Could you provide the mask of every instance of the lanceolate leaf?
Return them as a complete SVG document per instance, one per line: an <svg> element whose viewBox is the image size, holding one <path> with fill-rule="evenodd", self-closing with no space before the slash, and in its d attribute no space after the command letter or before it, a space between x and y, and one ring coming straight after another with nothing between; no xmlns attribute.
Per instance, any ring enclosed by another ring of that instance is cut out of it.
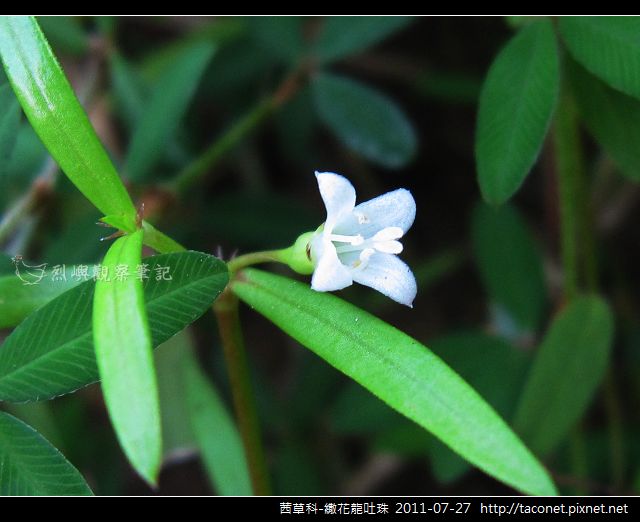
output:
<svg viewBox="0 0 640 522"><path fill-rule="evenodd" d="M241 437L232 418L215 389L203 374L191 353L184 357L187 403L192 426L208 475L219 495L252 495L251 482Z"/></svg>
<svg viewBox="0 0 640 522"><path fill-rule="evenodd" d="M501 416L508 420L512 417L530 359L521 351L515 348L500 338L488 336L479 332L459 332L432 341L432 349L438 355L476 389L488 403L492 405ZM445 483L460 477L470 466L436 440L431 439L429 451L434 474Z"/></svg>
<svg viewBox="0 0 640 522"><path fill-rule="evenodd" d="M201 77L215 49L214 45L208 42L196 42L175 59L174 64L168 68L157 81L148 103L143 109L142 114L134 132L123 170L128 177L135 180L142 180L149 176L153 168L164 153L171 136L178 126L192 98Z"/></svg>
<svg viewBox="0 0 640 522"><path fill-rule="evenodd" d="M332 16L325 19L322 32L316 44L316 54L321 62L330 62L364 50L371 46L376 44L395 32L403 28L411 21L411 17L403 16Z"/></svg>
<svg viewBox="0 0 640 522"><path fill-rule="evenodd" d="M514 427L535 453L542 457L554 450L585 411L602 380L607 366L613 338L613 317L606 303L597 296L577 298L554 320L540 347L528 378L515 416Z"/></svg>
<svg viewBox="0 0 640 522"><path fill-rule="evenodd" d="M254 270L245 270L233 284L233 291L244 301L295 339L376 395L388 404L438 437L456 452L489 474L523 492L542 495L555 493L554 485L545 470L492 408L461 378L427 348L415 340L371 315L329 294L315 292L305 285L285 278Z"/></svg>
<svg viewBox="0 0 640 522"><path fill-rule="evenodd" d="M0 496L35 495L92 495L91 491L80 473L66 460L64 456L35 430L23 422L4 412L0 412Z"/></svg>
<svg viewBox="0 0 640 522"><path fill-rule="evenodd" d="M42 141L65 173L84 195L104 214L123 214L136 215L133 203L112 164L37 23L34 17L14 16L1 16L0 21L0 51L6 72L26 115Z"/></svg>
<svg viewBox="0 0 640 522"><path fill-rule="evenodd" d="M583 17L572 16L559 18L559 24L560 32L572 55L591 72L606 82L611 86L629 95L640 98L640 22L639 18L632 16L587 16Z"/></svg>
<svg viewBox="0 0 640 522"><path fill-rule="evenodd" d="M312 85L316 106L320 117L344 144L372 161L389 168L400 168L409 162L416 153L417 141L413 128L405 115L394 102L379 92L354 80L327 73L323 73L315 78Z"/></svg>
<svg viewBox="0 0 640 522"><path fill-rule="evenodd" d="M640 126L640 101L610 87L605 83L590 74L579 65L574 62L570 62L571 84L581 114L590 132L618 165L622 173L634 181L640 181Z"/></svg>
<svg viewBox="0 0 640 522"><path fill-rule="evenodd" d="M91 316L95 282L88 281L62 294L31 315L17 327L0 348L0 400L15 402L49 399L75 390L99 380L93 348ZM197 252L183 252L175 254L165 254L143 259L142 263L147 265L148 272L143 280L145 299L153 346L157 346L171 337L202 315L226 285L228 278L226 266L215 257ZM155 279L163 273L172 280Z"/></svg>
<svg viewBox="0 0 640 522"><path fill-rule="evenodd" d="M551 23L543 20L522 28L500 53L490 68L480 96L475 148L479 182L484 200L496 204L504 202L518 190L537 158L549 126L558 95L559 83L559 67L556 42Z"/></svg>
<svg viewBox="0 0 640 522"><path fill-rule="evenodd" d="M136 277L136 271L141 262L141 254L144 231L138 231L120 238L112 244L101 265L107 269L106 277L96 282L93 309L93 337L96 356L105 402L119 441L133 467L150 483L156 483L162 456L162 446L160 412L156 374L153 362L151 334L149 328L141 278Z"/></svg>

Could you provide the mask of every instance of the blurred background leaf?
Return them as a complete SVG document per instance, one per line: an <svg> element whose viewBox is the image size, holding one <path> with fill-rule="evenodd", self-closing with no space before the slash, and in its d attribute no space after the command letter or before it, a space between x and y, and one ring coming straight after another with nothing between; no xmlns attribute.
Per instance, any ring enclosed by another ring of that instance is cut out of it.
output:
<svg viewBox="0 0 640 522"><path fill-rule="evenodd" d="M572 89L575 94L581 114L590 132L617 164L624 175L634 181L640 180L640 151L637 146L640 141L640 100L626 95L612 88L585 70L577 63L568 61Z"/></svg>
<svg viewBox="0 0 640 522"><path fill-rule="evenodd" d="M187 353L184 359L184 366L187 400L187 406L192 428L209 477L219 495L252 495L251 481L242 441L233 419L213 386L202 373L192 355Z"/></svg>
<svg viewBox="0 0 640 522"><path fill-rule="evenodd" d="M510 198L520 187L536 160L541 148L551 120L558 95L559 83L559 68L556 43L551 21L539 21L519 30L494 60L484 82L479 102L475 149L479 183L483 197L488 203L499 204Z"/></svg>
<svg viewBox="0 0 640 522"><path fill-rule="evenodd" d="M81 26L82 21L78 17L64 16L38 16L37 19L39 24L48 40L56 52L65 54L76 55L82 55L87 52L89 45L89 40L86 33Z"/></svg>
<svg viewBox="0 0 640 522"><path fill-rule="evenodd" d="M362 51L385 39L394 33L401 30L411 22L412 18L405 16L384 17L368 16L347 16L337 17L328 17L324 20L320 35L315 45L315 54L321 63L328 63Z"/></svg>
<svg viewBox="0 0 640 522"><path fill-rule="evenodd" d="M553 451L583 414L601 383L609 360L614 331L613 317L606 302L594 296L576 298L552 323L539 349L524 388L514 419L514 427L537 455L544 456Z"/></svg>
<svg viewBox="0 0 640 522"><path fill-rule="evenodd" d="M526 223L515 207L505 205L498 210L481 203L474 210L472 224L472 235L475 257L480 275L491 302L499 306L512 318L521 334L535 332L540 325L545 309L546 297L542 255Z"/></svg>
<svg viewBox="0 0 640 522"><path fill-rule="evenodd" d="M588 17L568 16L559 18L559 26L560 32L569 50L575 58L591 72L614 88L636 98L640 98L640 49L637 37L640 27L640 20L635 17L621 16L596 16Z"/></svg>
<svg viewBox="0 0 640 522"><path fill-rule="evenodd" d="M140 181L147 177L158 161L172 137L181 120L198 85L200 79L215 50L214 46L207 42L197 42L177 56L174 63L167 67L154 85L148 103L144 103L140 118L135 128L123 169L125 174L132 180Z"/></svg>
<svg viewBox="0 0 640 522"><path fill-rule="evenodd" d="M4 84L0 86L0 183L0 187L3 187L6 181L9 160L12 155L16 141L20 122L20 106L9 84Z"/></svg>
<svg viewBox="0 0 640 522"><path fill-rule="evenodd" d="M411 123L395 103L379 92L354 80L329 73L323 73L313 79L313 90L316 107L320 118L343 143L368 159L387 168L401 168L414 158L417 147L417 138Z"/></svg>

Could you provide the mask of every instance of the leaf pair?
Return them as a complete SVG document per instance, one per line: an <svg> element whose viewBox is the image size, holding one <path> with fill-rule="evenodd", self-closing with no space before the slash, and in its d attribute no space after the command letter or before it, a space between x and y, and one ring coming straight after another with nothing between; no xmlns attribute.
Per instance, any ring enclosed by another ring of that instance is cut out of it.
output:
<svg viewBox="0 0 640 522"><path fill-rule="evenodd" d="M522 27L496 58L487 75L480 98L476 134L476 158L479 183L483 197L488 203L499 204L510 198L521 186L536 160L548 130L557 100L561 80L558 53L558 45L550 20L538 20ZM597 17L561 17L558 24L559 32L570 53L581 66L566 60L573 91L586 124L590 131L618 164L624 174L636 181L640 176L640 161L637 156L637 139L640 135L640 126L636 115L640 115L640 49L637 38L640 28L640 20L634 17ZM583 71L581 65L599 79Z"/></svg>
<svg viewBox="0 0 640 522"><path fill-rule="evenodd" d="M105 266L126 266L128 275L119 282L115 269L106 274L112 281L87 281L60 295L25 319L6 340L0 350L0 400L15 402L49 399L99 380L96 354L103 373L105 398L110 403L112 418L125 448L140 472L152 481L159 465L158 449L160 442L154 372L150 355L150 346L158 346L201 316L225 286L228 278L226 266L215 257L195 252L166 254L144 259L149 273L140 282L136 276L142 231L116 241L105 259ZM145 307L149 325L148 336L144 325ZM132 403L139 408L133 416ZM95 335L96 352L93 345Z"/></svg>

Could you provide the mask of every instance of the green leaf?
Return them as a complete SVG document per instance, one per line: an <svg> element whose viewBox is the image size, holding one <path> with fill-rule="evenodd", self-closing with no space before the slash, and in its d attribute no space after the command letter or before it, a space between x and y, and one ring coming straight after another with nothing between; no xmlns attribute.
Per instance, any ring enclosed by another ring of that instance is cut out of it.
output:
<svg viewBox="0 0 640 522"><path fill-rule="evenodd" d="M59 451L31 427L7 413L0 412L0 496L45 495L92 495L91 490L77 469L72 466Z"/></svg>
<svg viewBox="0 0 640 522"><path fill-rule="evenodd" d="M542 456L552 452L566 436L574 424L582 417L604 376L608 363L613 337L613 316L606 303L597 296L578 297L554 320L540 347L523 391L514 420L514 427L535 453Z"/></svg>
<svg viewBox="0 0 640 522"><path fill-rule="evenodd" d="M478 332L469 331L452 334L434 340L431 344L433 351L439 356L473 387L503 418L510 419L515 409L517 400L529 365L529 358L522 352L501 339ZM429 443L429 450L434 473L442 482L449 482L455 480L468 470L468 465L437 440L433 439Z"/></svg>
<svg viewBox="0 0 640 522"><path fill-rule="evenodd" d="M635 181L640 181L640 149L638 145L640 141L640 101L613 89L606 84L590 74L577 64L571 61L569 71L571 75L571 85L582 117L589 131L614 160L623 174Z"/></svg>
<svg viewBox="0 0 640 522"><path fill-rule="evenodd" d="M417 147L417 139L413 128L406 116L394 102L376 90L350 79L327 73L316 75L312 85L315 102L320 118L344 144L372 161L389 168L399 168L404 166L414 157Z"/></svg>
<svg viewBox="0 0 640 522"><path fill-rule="evenodd" d="M215 44L220 50L224 50L237 41L246 41L247 27L250 22L251 18L247 17L214 17L206 20L184 33L178 38L168 39L165 45L159 46L148 50L140 63L140 72L146 81L153 82L164 72L176 62L177 57L198 42L207 42ZM220 59L216 55L215 64Z"/></svg>
<svg viewBox="0 0 640 522"><path fill-rule="evenodd" d="M485 201L495 204L502 203L511 197L519 188L535 162L541 148L550 123L558 96L559 84L559 68L557 48L551 23L546 19L522 28L498 55L491 66L480 95L475 147L479 184Z"/></svg>
<svg viewBox="0 0 640 522"><path fill-rule="evenodd" d="M302 29L302 17L298 16L262 16L248 18L250 32L255 40L272 55L286 64L294 64L300 57L304 50L304 45Z"/></svg>
<svg viewBox="0 0 640 522"><path fill-rule="evenodd" d="M331 408L331 428L341 435L369 435L387 431L392 426L403 424L404 418L384 402L375 397L365 388L352 381L340 394Z"/></svg>
<svg viewBox="0 0 640 522"><path fill-rule="evenodd" d="M45 438L61 452L65 454L65 439L63 434L67 428L66 424L61 431L60 419L56 414L56 409L57 405L52 401L40 401L42 402L20 403L5 403L2 408L8 413L28 424Z"/></svg>
<svg viewBox="0 0 640 522"><path fill-rule="evenodd" d="M201 77L215 50L215 46L208 42L197 42L180 54L172 65L166 69L158 80L150 96L149 102L145 105L134 132L123 169L128 177L137 181L145 180L152 177L154 168L163 155L170 140L183 117L195 92Z"/></svg>
<svg viewBox="0 0 640 522"><path fill-rule="evenodd" d="M95 282L88 281L64 293L31 315L17 327L0 348L0 400L15 402L49 399L75 390L99 380L93 348L91 315ZM215 257L197 252L183 252L150 257L143 260L149 270L148 279L143 280L146 305L153 347L167 340L203 314L226 285L228 278L227 266ZM161 267L167 267L171 280L156 280Z"/></svg>
<svg viewBox="0 0 640 522"><path fill-rule="evenodd" d="M65 267L65 275L51 270L38 272L42 269L27 268L23 263L18 263L17 267L20 277L15 273L0 277L0 328L14 327L31 313L57 296L82 282L72 277L73 267Z"/></svg>
<svg viewBox="0 0 640 522"><path fill-rule="evenodd" d="M163 445L165 460L171 459L174 455L177 459L183 458L185 451L193 450L196 446L195 439L191 426L189 414L187 410L186 387L186 380L181 369L184 359L192 349L193 344L188 328L173 337L156 349L154 353L158 384L161 409L162 431Z"/></svg>
<svg viewBox="0 0 640 522"><path fill-rule="evenodd" d="M606 82L612 87L640 99L640 19L632 16L591 16L581 17L569 16L559 18L560 32L569 50L574 57L591 72Z"/></svg>
<svg viewBox="0 0 640 522"><path fill-rule="evenodd" d="M24 186L23 190L26 190L28 181L34 178L36 173L42 168L44 162L47 157L47 151L28 121L23 121L18 128L12 153L6 166L6 171L11 178L17 181Z"/></svg>
<svg viewBox="0 0 640 522"><path fill-rule="evenodd" d="M127 60L115 51L111 56L110 63L110 68L111 80L113 88L113 94L119 114L129 130L133 129L142 116L145 97L148 93L146 91L146 87L134 68Z"/></svg>
<svg viewBox="0 0 640 522"><path fill-rule="evenodd" d="M0 20L0 51L7 75L27 117L44 144L65 173L82 193L104 214L135 214L133 203L105 151L36 21L33 17L3 16Z"/></svg>
<svg viewBox="0 0 640 522"><path fill-rule="evenodd" d="M252 490L248 467L241 438L233 420L215 389L198 367L193 355L189 354L184 360L184 368L187 391L187 404L193 430L209 477L218 494L223 495L252 495Z"/></svg>
<svg viewBox="0 0 640 522"><path fill-rule="evenodd" d="M532 494L554 494L556 489L545 470L492 408L464 381L440 359L417 341L373 316L330 294L314 292L306 285L278 276L255 270L244 270L232 285L233 291L244 301L292 337L373 393L392 407L438 437L455 451L484 471L520 491Z"/></svg>
<svg viewBox="0 0 640 522"><path fill-rule="evenodd" d="M8 164L17 139L18 132L20 125L20 106L10 86L7 84L0 86L0 184L8 171Z"/></svg>
<svg viewBox="0 0 640 522"><path fill-rule="evenodd" d="M507 206L497 210L481 203L474 210L472 222L472 234L474 253L482 281L493 303L505 309L516 322L521 331L536 332L542 320L545 309L546 295L542 256L526 223L515 207Z"/></svg>
<svg viewBox="0 0 640 522"><path fill-rule="evenodd" d="M66 16L38 16L37 20L47 39L57 51L74 55L83 55L88 49L88 40L87 36L77 22L79 21L78 17Z"/></svg>
<svg viewBox="0 0 640 522"><path fill-rule="evenodd" d="M96 281L93 311L93 340L104 399L119 442L132 465L140 475L152 484L156 484L162 457L162 447L160 409L155 368L153 362L152 343L145 305L142 281L134 275L140 263L144 232L140 230L132 234L119 238L112 244L101 265L108 268L108 277ZM124 270L125 276L121 278L119 270Z"/></svg>
<svg viewBox="0 0 640 522"><path fill-rule="evenodd" d="M327 63L362 51L378 43L394 33L402 29L412 21L412 17L404 16L332 16L326 18L322 32L316 43L315 53L320 62Z"/></svg>
<svg viewBox="0 0 640 522"><path fill-rule="evenodd" d="M3 252L0 252L0 276L4 276L12 274L15 274L15 266L13 262L13 258Z"/></svg>
<svg viewBox="0 0 640 522"><path fill-rule="evenodd" d="M154 249L160 253L172 253L181 252L186 250L182 245L178 243L170 237L163 233L147 222L143 220L142 225L144 233L144 244Z"/></svg>

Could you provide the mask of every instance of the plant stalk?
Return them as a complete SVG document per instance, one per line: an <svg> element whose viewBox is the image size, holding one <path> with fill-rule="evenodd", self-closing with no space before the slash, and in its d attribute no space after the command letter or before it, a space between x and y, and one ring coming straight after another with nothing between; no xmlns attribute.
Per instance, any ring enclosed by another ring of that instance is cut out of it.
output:
<svg viewBox="0 0 640 522"><path fill-rule="evenodd" d="M175 193L183 193L192 186L219 162L222 157L233 148L245 137L262 123L276 110L294 96L302 84L302 80L306 75L305 70L306 66L304 63L287 76L271 96L261 101L248 112L233 124L220 136L216 139L193 161L189 164L171 181L166 185L166 189Z"/></svg>
<svg viewBox="0 0 640 522"><path fill-rule="evenodd" d="M232 392L235 412L247 459L254 495L269 495L271 490L255 400L255 395L252 387L239 316L238 300L228 287L214 303L213 308L217 320Z"/></svg>

